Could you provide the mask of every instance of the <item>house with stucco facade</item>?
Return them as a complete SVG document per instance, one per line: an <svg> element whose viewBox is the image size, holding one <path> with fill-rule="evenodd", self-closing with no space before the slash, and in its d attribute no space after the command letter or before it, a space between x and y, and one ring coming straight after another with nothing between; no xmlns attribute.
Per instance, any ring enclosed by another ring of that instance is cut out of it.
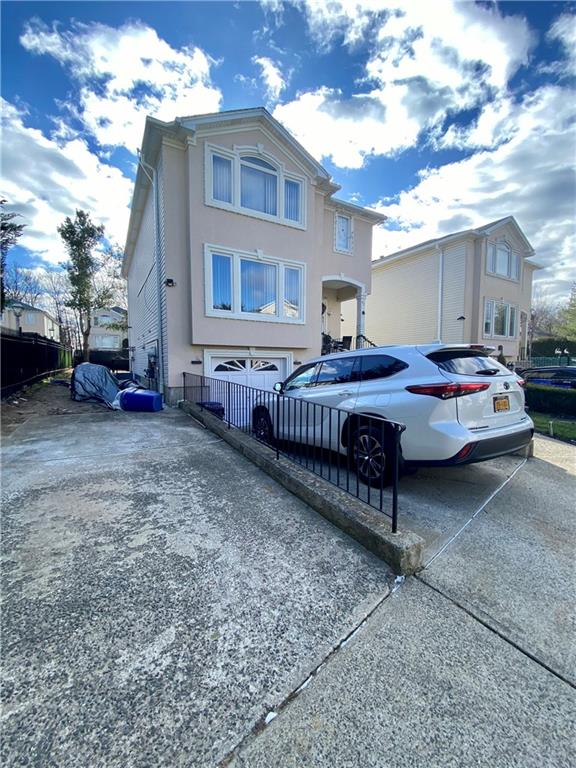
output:
<svg viewBox="0 0 576 768"><path fill-rule="evenodd" d="M128 322L132 372L136 377L147 378L172 401L180 397L184 371L266 388L287 376L301 362L321 352L322 332L340 336L340 303L354 298L357 334L364 333L364 304L371 285L372 228L384 221L384 216L333 197L339 188L327 172L263 107L182 118L169 123L147 118L135 184L123 266L128 285ZM327 328L327 317L338 317L338 327Z"/></svg>

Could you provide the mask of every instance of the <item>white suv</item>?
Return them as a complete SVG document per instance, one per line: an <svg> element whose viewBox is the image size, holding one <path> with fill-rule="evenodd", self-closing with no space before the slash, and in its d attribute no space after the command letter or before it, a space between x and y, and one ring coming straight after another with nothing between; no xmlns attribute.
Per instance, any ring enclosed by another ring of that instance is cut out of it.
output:
<svg viewBox="0 0 576 768"><path fill-rule="evenodd" d="M390 479L391 432L371 415L398 422L407 426L401 441L403 463L410 465L455 465L482 461L517 451L528 445L533 437L533 423L526 413L522 379L492 358L478 345L392 346L364 349L324 356L310 361L300 367L284 382L273 387L282 397L258 401L252 412L252 425L255 435L266 442L276 438L330 449L349 456L363 481L375 486Z"/></svg>

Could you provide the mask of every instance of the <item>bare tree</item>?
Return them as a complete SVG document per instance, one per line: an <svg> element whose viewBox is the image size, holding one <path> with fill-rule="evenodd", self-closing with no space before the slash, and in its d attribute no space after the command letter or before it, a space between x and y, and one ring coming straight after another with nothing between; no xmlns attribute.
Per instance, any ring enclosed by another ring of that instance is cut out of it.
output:
<svg viewBox="0 0 576 768"><path fill-rule="evenodd" d="M21 235L23 230L26 225L17 223L13 220L20 214L13 212L5 212L3 207L7 201L3 198L0 198L0 311L3 311L6 295L5 289L6 263L6 258L8 251L17 241Z"/></svg>
<svg viewBox="0 0 576 768"><path fill-rule="evenodd" d="M61 342L68 346L80 346L79 338L76 338L77 321L73 312L68 305L70 301L70 284L67 271L57 268L47 268L40 274L40 280L42 287L42 295L41 302L43 306L57 321L60 327Z"/></svg>
<svg viewBox="0 0 576 768"><path fill-rule="evenodd" d="M547 293L544 290L536 288L532 301L531 322L533 336L537 337L542 334L547 335L553 335L558 324L560 317L562 307L552 301Z"/></svg>
<svg viewBox="0 0 576 768"><path fill-rule="evenodd" d="M24 268L17 264L12 264L6 267L4 275L4 286L6 299L14 301L23 302L35 306L42 293L42 285L37 273L33 270Z"/></svg>

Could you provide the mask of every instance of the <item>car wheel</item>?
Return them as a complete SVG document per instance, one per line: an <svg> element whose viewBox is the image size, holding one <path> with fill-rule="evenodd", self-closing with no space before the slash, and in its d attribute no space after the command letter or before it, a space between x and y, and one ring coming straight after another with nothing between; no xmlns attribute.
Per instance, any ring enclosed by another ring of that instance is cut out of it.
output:
<svg viewBox="0 0 576 768"><path fill-rule="evenodd" d="M253 418L253 431L256 438L262 442L269 444L273 443L273 428L269 413L266 408L259 408L254 411Z"/></svg>
<svg viewBox="0 0 576 768"><path fill-rule="evenodd" d="M376 427L366 426L355 431L352 437L352 458L354 466L360 480L369 485L375 487L385 486L391 483L393 474L392 459L392 454L390 443L386 438L384 430Z"/></svg>

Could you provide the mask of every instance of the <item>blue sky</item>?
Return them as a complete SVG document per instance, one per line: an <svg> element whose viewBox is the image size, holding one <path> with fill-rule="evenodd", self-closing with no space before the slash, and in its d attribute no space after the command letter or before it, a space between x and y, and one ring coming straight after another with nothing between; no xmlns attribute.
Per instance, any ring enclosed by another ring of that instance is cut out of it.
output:
<svg viewBox="0 0 576 768"><path fill-rule="evenodd" d="M11 257L23 265L56 264L65 258L55 227L78 207L90 210L94 219L105 224L109 239L124 244L136 157L146 113L166 120L199 113L263 105L295 135L343 187L338 196L383 211L390 219L374 236L374 258L427 239L514 214L545 268L535 274L539 289L553 299L563 300L576 277L574 157L576 153L574 80L576 43L575 4L563 2L482 2L442 0L386 0L283 3L271 0L264 2L2 2L2 66L3 132L1 193L29 226Z"/></svg>

